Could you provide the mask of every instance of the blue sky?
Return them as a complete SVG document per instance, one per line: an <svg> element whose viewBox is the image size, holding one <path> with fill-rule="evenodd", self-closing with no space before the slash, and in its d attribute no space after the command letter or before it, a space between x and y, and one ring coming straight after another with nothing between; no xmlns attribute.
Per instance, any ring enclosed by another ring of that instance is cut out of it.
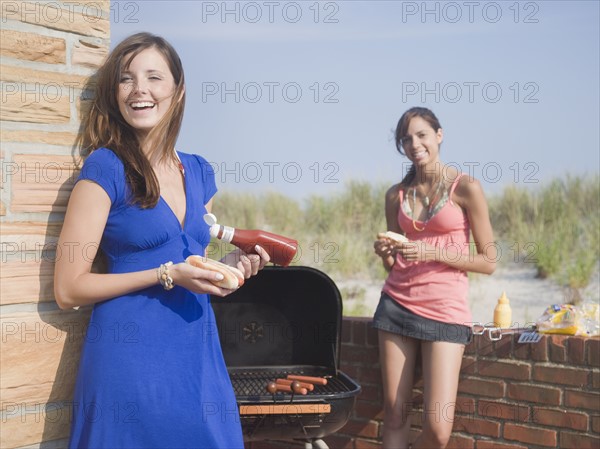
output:
<svg viewBox="0 0 600 449"><path fill-rule="evenodd" d="M214 165L220 190L242 192L276 191L300 199L312 194L325 195L342 190L349 179L391 183L399 180L408 165L406 159L396 153L392 132L401 114L411 106L426 106L436 113L445 131L441 159L480 179L488 195L498 193L510 183L533 188L551 178L568 174L598 173L600 165L600 142L599 1L488 2L312 1L203 2L199 1L112 1L111 6L112 46L129 34L145 30L163 36L177 48L185 67L187 91L186 114L177 149L202 155Z"/></svg>

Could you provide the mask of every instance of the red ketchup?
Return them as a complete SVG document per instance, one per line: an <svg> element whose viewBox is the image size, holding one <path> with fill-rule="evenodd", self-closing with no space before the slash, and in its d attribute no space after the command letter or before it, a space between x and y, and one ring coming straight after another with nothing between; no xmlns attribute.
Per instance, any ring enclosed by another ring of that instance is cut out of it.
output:
<svg viewBox="0 0 600 449"><path fill-rule="evenodd" d="M230 243L247 253L256 254L255 246L259 245L269 254L271 262L277 265L288 266L296 255L298 244L296 240L283 236L261 230L254 230L236 229L232 227L217 224L216 217L212 214L206 214L204 217L205 222L210 226L210 233L211 237Z"/></svg>

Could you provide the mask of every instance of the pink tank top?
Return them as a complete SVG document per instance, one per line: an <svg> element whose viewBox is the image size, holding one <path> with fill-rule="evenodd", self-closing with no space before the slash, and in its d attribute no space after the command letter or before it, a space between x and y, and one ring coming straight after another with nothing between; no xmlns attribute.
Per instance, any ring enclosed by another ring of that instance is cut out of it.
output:
<svg viewBox="0 0 600 449"><path fill-rule="evenodd" d="M467 273L440 262L407 262L401 255L397 255L396 260L382 290L392 298L415 314L431 319L448 323L471 325L471 314L468 304L468 280ZM413 219L406 214L403 207L403 190L400 190L399 197L400 204L398 216L398 223L408 239L415 241L422 240L433 246L449 248L454 252L469 254L469 241L470 229L468 219L460 207L452 201L452 195L462 175L459 175L450 188L447 202L426 223L416 220L413 227ZM415 228L424 229L418 232Z"/></svg>

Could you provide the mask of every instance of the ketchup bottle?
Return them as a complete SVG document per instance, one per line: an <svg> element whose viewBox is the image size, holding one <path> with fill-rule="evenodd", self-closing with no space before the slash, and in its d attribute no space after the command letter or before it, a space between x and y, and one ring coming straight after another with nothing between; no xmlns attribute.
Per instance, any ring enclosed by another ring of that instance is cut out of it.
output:
<svg viewBox="0 0 600 449"><path fill-rule="evenodd" d="M210 227L209 233L212 237L234 245L247 253L256 254L255 246L258 244L269 254L271 263L283 266L288 266L296 255L298 244L296 240L261 230L252 230L236 229L232 227L217 224L217 218L212 214L204 214L204 220Z"/></svg>

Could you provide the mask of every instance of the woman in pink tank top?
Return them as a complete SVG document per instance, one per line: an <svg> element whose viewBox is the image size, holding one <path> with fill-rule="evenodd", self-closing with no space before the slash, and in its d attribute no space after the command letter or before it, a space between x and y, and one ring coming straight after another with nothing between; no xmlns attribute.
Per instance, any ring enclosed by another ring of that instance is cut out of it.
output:
<svg viewBox="0 0 600 449"><path fill-rule="evenodd" d="M471 316L467 302L468 284L467 271L492 274L495 268L496 250L485 197L478 181L441 162L440 154L443 132L439 121L429 109L416 107L406 111L400 119L395 134L397 150L414 164L401 182L392 186L386 193L385 210L388 231L406 235L408 242L400 243L381 234L374 244L375 251L382 259L385 269L389 272L373 322L379 333L380 358L384 390L384 420L383 449L414 448L445 448L451 435L460 369L464 347L471 339ZM409 447L410 420L409 416L416 359L421 353L424 388L423 405L423 431ZM472 233L474 250L469 243Z"/></svg>

